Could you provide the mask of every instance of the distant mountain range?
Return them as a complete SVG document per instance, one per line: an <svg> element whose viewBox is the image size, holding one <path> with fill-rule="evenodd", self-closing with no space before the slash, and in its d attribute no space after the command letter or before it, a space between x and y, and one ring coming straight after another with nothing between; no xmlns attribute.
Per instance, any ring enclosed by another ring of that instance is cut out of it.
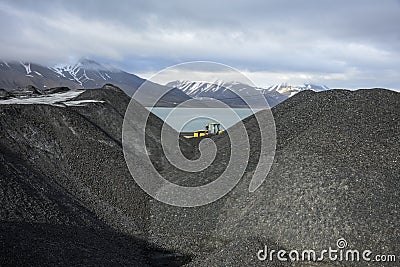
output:
<svg viewBox="0 0 400 267"><path fill-rule="evenodd" d="M7 91L20 90L25 90L30 85L42 90L47 88L62 87L67 87L71 89L88 89L101 87L105 84L112 84L122 89L127 95L131 96L146 80L128 72L87 59L82 59L73 65L68 65L44 66L39 64L22 62L0 62L0 88ZM174 106L191 98L180 90L174 89L165 94L160 101L160 106ZM151 89L148 93L148 98L142 101L142 105L150 104L151 95L160 90L166 92L170 89L156 83L151 83Z"/></svg>
<svg viewBox="0 0 400 267"><path fill-rule="evenodd" d="M55 66L44 66L39 64L23 62L12 62L0 61L0 89L7 91L24 90L30 86L36 87L39 91L57 87L67 87L73 89L82 89L99 88L106 84L112 84L122 89L127 95L131 96L146 80L138 76L108 65L99 63L93 60L83 58L73 65L63 64L59 64ZM174 106L183 102L191 98L200 99L207 97L214 98L223 102L230 106L237 107L246 106L245 102L234 92L240 92L250 97L256 97L261 92L271 107L280 103L297 93L304 90L322 91L330 89L326 86L313 84L306 84L299 86L288 85L287 83L283 83L264 88L255 87L250 85L239 82L227 81L217 81L213 83L194 81L172 81L165 86L153 83L148 89L148 94L140 102L144 105L151 105L151 100L154 96L155 92L163 91L168 92L160 101L159 106Z"/></svg>
<svg viewBox="0 0 400 267"><path fill-rule="evenodd" d="M200 99L206 97L215 98L231 106L241 106L245 105L244 101L234 92L240 92L249 97L258 96L260 91L264 96L268 103L272 107L282 102L288 98L301 91L305 90L320 91L329 90L328 86L311 84L305 84L301 86L294 86L283 83L271 86L265 89L238 82L229 82L217 81L213 83L210 83L198 81L174 81L166 84L166 86L180 89L191 97Z"/></svg>
<svg viewBox="0 0 400 267"><path fill-rule="evenodd" d="M128 73L119 69L101 64L89 59L82 59L73 65L67 65L45 66L33 63L17 62L0 62L0 87L6 89L12 89L23 88L28 85L32 85L38 88L65 86L72 89L83 88L97 88L102 86L106 83L111 83L119 87L130 96L145 80L133 74Z"/></svg>

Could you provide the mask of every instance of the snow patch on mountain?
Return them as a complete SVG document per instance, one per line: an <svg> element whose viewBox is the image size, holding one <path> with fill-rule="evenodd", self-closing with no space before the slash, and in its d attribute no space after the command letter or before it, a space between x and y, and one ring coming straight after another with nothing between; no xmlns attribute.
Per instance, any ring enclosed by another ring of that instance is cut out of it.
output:
<svg viewBox="0 0 400 267"><path fill-rule="evenodd" d="M37 71L34 71L34 73L36 73L38 75L43 77L43 75Z"/></svg>
<svg viewBox="0 0 400 267"><path fill-rule="evenodd" d="M331 89L330 88L324 85L319 85L310 83L306 83L302 85L289 85L286 83L280 83L278 84L272 85L268 87L263 91L266 92L277 92L286 96L290 97L296 94L301 91L308 90L317 91L315 92L323 91Z"/></svg>
<svg viewBox="0 0 400 267"><path fill-rule="evenodd" d="M88 73L86 72L90 72L105 81L111 80L113 78L107 73L117 73L121 71L113 67L98 63L92 60L86 59L82 59L73 65L65 64L59 64L53 67L50 67L51 70L55 72L59 75L63 77L76 82L80 85L84 87L84 84L89 81L95 81L95 79L89 77Z"/></svg>
<svg viewBox="0 0 400 267"><path fill-rule="evenodd" d="M9 68L11 67L9 66L8 62L4 61L3 60L1 64L0 62L0 66L3 66L3 64Z"/></svg>
<svg viewBox="0 0 400 267"><path fill-rule="evenodd" d="M24 67L27 74L28 75L32 72L31 69L30 63L25 63L21 62L21 65Z"/></svg>

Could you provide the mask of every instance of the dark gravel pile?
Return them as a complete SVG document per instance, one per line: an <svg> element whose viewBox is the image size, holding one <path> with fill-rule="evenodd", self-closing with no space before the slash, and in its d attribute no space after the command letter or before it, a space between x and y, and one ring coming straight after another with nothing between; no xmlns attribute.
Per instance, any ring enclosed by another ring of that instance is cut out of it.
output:
<svg viewBox="0 0 400 267"><path fill-rule="evenodd" d="M361 90L354 92L338 90L319 93L308 92L299 95L279 106L274 111L278 135L278 145L275 163L262 188L257 192L227 202L233 211L235 203L251 203L252 208L233 221L233 216L226 214L228 224L220 228L227 233L233 231L245 236L252 232L262 234L289 248L310 248L321 249L326 248L340 238L345 238L352 248L364 249L368 248L376 253L390 253L399 254L399 223L400 183L399 179L400 167L399 161L400 133L400 96L396 92L384 90ZM250 119L247 124L255 123Z"/></svg>
<svg viewBox="0 0 400 267"><path fill-rule="evenodd" d="M108 87L102 89L87 91L74 100L100 100L105 102L90 103L85 106L62 107L47 105L0 105L1 188L0 201L1 210L0 219L2 226L0 242L3 248L0 258L2 263L17 264L39 263L71 265L83 260L82 264L97 265L105 265L116 264L140 266L145 263L155 264L154 261L176 263L187 259L175 256L144 241L144 231L148 214L147 204L149 197L136 185L125 164L121 144L121 132L123 116L129 99L120 89ZM152 120L158 129L162 122L153 115ZM76 239L76 246L72 244Z"/></svg>
<svg viewBox="0 0 400 267"><path fill-rule="evenodd" d="M399 228L399 192L400 98L398 93L382 89L353 91L335 90L318 93L307 91L299 94L273 109L276 122L278 141L275 162L262 187L252 194L247 191L253 169L258 158L257 149L257 131L249 130L249 137L252 142L252 156L249 166L249 171L234 190L222 199L207 206L190 209L176 208L156 203L150 207L153 216L152 241L171 249L176 249L197 255L195 263L208 262L210 266L221 264L221 257L232 255L231 243L252 248L247 253L254 255L254 243L248 240L260 240L267 244L271 241L286 249L313 249L320 251L329 247L336 248L336 241L340 238L346 238L350 249L369 250L376 254L399 254L400 237ZM215 141L223 154L229 145L227 138L220 138ZM385 266L389 264L345 262L344 266ZM247 257L242 249L235 254L238 263ZM248 130L257 124L253 117L245 120ZM223 161L212 167L219 174ZM177 175L177 180L185 180L184 176Z"/></svg>
<svg viewBox="0 0 400 267"><path fill-rule="evenodd" d="M335 90L318 93L307 91L298 94L273 109L277 131L277 150L274 164L263 185L253 193L248 193L248 186L259 156L259 134L254 116L244 120L251 144L251 156L246 173L234 190L221 199L209 205L196 208L179 208L166 205L152 199L140 189L132 178L125 163L121 145L122 121L129 99L121 90L108 84L102 89L87 90L74 100L102 100L82 106L61 107L46 105L0 105L1 189L1 262L20 265L35 263L74 265L81 263L88 265L162 265L179 265L192 258L191 266L285 266L278 262L259 262L255 254L266 245L274 249L326 249L330 246L335 248L338 238L345 238L352 249L368 249L377 254L399 254L399 172L400 100L399 93L382 89L353 91ZM157 169L171 181L188 186L204 184L216 178L224 170L229 158L230 141L225 134L214 139L219 153L212 166L197 174L185 173L168 164L160 149L160 132L162 120L150 115L146 132L146 144ZM183 153L190 158L198 158L198 140L180 140ZM362 263L357 266L395 266ZM358 263L341 263L347 267ZM137 175L149 175L142 170ZM314 266L329 266L323 262Z"/></svg>
<svg viewBox="0 0 400 267"><path fill-rule="evenodd" d="M0 221L0 262L2 266L19 266L90 265L103 266L113 264L119 264L137 266L145 266L149 264L147 248L152 247L144 241L133 237L124 235L109 227L94 214L87 209L61 185L52 177L46 176L34 165L27 163L20 155L15 153L1 143L0 167L1 165L0 180L1 184L0 191L1 200Z"/></svg>

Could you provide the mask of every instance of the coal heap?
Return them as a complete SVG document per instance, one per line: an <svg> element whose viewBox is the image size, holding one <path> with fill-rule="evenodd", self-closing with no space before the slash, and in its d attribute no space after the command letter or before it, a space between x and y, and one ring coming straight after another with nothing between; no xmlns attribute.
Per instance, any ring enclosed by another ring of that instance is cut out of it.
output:
<svg viewBox="0 0 400 267"><path fill-rule="evenodd" d="M161 203L148 196L133 180L127 168L122 150L121 135L124 114L130 99L116 87L107 84L104 88L85 91L73 100L98 100L80 106L29 105L0 105L1 149L1 227L0 242L2 246L0 261L6 265L56 264L67 265L83 264L98 265L152 265L179 266L191 259L191 266L245 266L250 265L287 266L278 262L258 262L256 252L267 245L275 249L311 249L320 250L335 246L338 238L346 238L350 248L362 250L367 249L380 254L399 254L399 172L400 100L399 93L382 89L350 91L334 90L319 92L304 91L273 108L277 132L277 149L273 166L262 186L253 193L248 193L248 186L259 157L259 134L255 117L250 117L244 120L251 144L251 156L245 175L234 189L223 198L211 204L195 208L178 208ZM157 169L171 181L185 185L205 184L220 174L228 162L231 143L226 134L213 139L219 150L218 158L209 168L198 174L186 174L170 165L163 154L160 145L160 130L163 122L155 116L149 116L146 132L146 144ZM184 154L190 158L198 157L197 140L182 140L180 142ZM345 262L344 266L380 266L375 263ZM327 266L325 262L315 266Z"/></svg>
<svg viewBox="0 0 400 267"><path fill-rule="evenodd" d="M0 140L1 154L1 226L0 242L2 247L0 261L6 265L33 265L37 264L56 265L75 265L79 264L100 265L110 265L114 264L140 266L176 261L176 256L153 246L143 238L144 229L148 211L147 204L149 197L137 186L126 167L121 145L121 135L124 112L130 99L120 89L108 85L101 89L87 90L72 100L76 101L89 100L99 100L85 105L65 106L26 104L22 105L14 104L0 105L1 136ZM151 115L149 128L159 128L163 121Z"/></svg>
<svg viewBox="0 0 400 267"><path fill-rule="evenodd" d="M323 250L330 247L335 248L338 239L345 238L352 249L369 250L384 254L399 254L399 216L398 212L399 194L399 175L400 98L397 92L381 89L352 91L334 90L319 93L307 91L298 94L273 109L277 131L277 149L274 164L263 185L252 194L247 191L255 164L258 160L256 121L253 116L244 120L253 150L248 167L248 171L234 190L218 201L203 207L187 209L171 207L158 203L150 206L154 222L151 228L152 241L160 245L196 255L193 265L200 265L204 262L211 266L235 263L239 266L257 264L256 252L263 247L260 243L268 244L274 248ZM215 140L223 155L230 144L225 136ZM377 263L349 262L345 266L377 266ZM211 167L218 173L222 162Z"/></svg>
<svg viewBox="0 0 400 267"><path fill-rule="evenodd" d="M334 90L317 93L309 91L299 94L273 109L277 131L277 151L274 164L262 187L252 194L241 194L237 197L227 199L226 206L225 221L217 231L221 236L248 237L254 235L267 237L288 249L310 249L321 250L330 247L336 247L335 242L341 238L346 238L350 248L362 250L367 249L383 254L399 254L399 216L398 212L400 185L398 177L400 170L399 159L400 137L400 95L396 92L381 89L352 91ZM379 266L378 263L346 263L346 265ZM249 125L256 123L251 117L245 122ZM238 215L241 206L249 207Z"/></svg>

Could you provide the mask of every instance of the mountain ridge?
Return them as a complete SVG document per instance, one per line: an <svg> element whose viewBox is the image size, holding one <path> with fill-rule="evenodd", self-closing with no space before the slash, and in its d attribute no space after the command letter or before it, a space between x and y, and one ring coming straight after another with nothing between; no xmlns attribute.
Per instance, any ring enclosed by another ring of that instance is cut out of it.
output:
<svg viewBox="0 0 400 267"><path fill-rule="evenodd" d="M220 81L210 82L198 81L176 80L166 84L165 86L177 88L181 90L188 95L194 98L211 97L219 100L231 106L245 106L244 101L234 92L239 92L247 96L259 96L260 91L271 107L272 107L284 101L299 92L305 90L320 91L329 90L328 86L321 85L317 85L309 83L302 86L292 86L285 83L270 86L266 88L263 88L235 81Z"/></svg>
<svg viewBox="0 0 400 267"><path fill-rule="evenodd" d="M97 88L102 86L106 83L112 83L124 90L128 95L132 95L133 93L145 80L136 75L124 71L86 58L83 58L74 64L58 64L54 66L47 66L30 62L14 61L7 62L5 61L0 62L0 88L9 89L13 89L22 88L30 84L39 88L45 87L66 86L70 87L71 89L82 88L86 89L91 88ZM16 80L13 82L7 82L7 75Z"/></svg>
<svg viewBox="0 0 400 267"><path fill-rule="evenodd" d="M147 91L145 93L147 96L142 105L151 104L151 100L148 104L148 99L153 99L155 94L160 91L165 93L157 105L162 106L175 106L191 98L179 89L170 89L166 87L146 80L140 77L111 66L105 65L89 59L84 58L73 65L64 64L48 67L34 63L20 62L15 61L11 62L0 61L0 89L2 89L2 94L6 95L5 91L11 92L24 91L34 88L37 88L39 92L50 88L67 87L71 89L85 89L100 88L107 84L112 84L122 89L128 96L132 96L140 86L146 82Z"/></svg>

